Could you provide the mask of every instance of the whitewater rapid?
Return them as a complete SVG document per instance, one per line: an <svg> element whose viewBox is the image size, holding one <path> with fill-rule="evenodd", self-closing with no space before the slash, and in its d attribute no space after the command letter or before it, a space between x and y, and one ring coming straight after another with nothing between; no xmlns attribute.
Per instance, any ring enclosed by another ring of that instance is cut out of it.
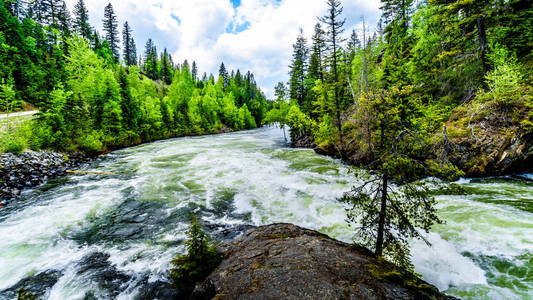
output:
<svg viewBox="0 0 533 300"><path fill-rule="evenodd" d="M255 130L211 136L179 138L146 144L113 152L87 165L85 170L113 172L109 175L88 174L67 176L53 181L37 189L25 191L19 200L0 212L0 299L12 297L3 292L25 279L47 272L53 280L44 297L50 299L82 299L89 293L97 298L133 299L149 286L166 281L170 258L183 251L184 232L192 215L200 215L215 236L244 230L247 225L260 225L278 222L288 222L320 231L348 243L353 240L354 231L345 221L345 207L336 200L356 182L348 167L338 160L318 155L308 149L291 149L286 146L282 132L276 128L264 128ZM439 214L447 223L438 226L427 236L432 248L420 241L412 241L413 264L424 279L450 294L466 299L533 299L533 190L530 182L503 178L458 181L470 194L466 196L437 195ZM117 274L122 279L110 286L101 281L107 274ZM103 262L95 265L94 260Z"/></svg>

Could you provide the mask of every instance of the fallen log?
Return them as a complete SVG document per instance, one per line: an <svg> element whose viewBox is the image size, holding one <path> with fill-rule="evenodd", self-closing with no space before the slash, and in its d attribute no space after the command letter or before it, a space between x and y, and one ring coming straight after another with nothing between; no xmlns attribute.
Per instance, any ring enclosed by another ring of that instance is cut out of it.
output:
<svg viewBox="0 0 533 300"><path fill-rule="evenodd" d="M110 172L106 172L88 171L71 171L67 170L66 173L73 174L95 174L108 175L112 175L116 173Z"/></svg>

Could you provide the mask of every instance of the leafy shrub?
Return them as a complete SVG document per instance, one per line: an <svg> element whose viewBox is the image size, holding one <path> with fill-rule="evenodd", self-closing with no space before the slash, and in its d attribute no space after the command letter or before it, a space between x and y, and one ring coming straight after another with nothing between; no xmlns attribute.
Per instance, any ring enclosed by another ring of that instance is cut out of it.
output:
<svg viewBox="0 0 533 300"><path fill-rule="evenodd" d="M26 146L26 142L24 138L16 136L11 136L13 137L6 137L5 142L4 151L16 154L20 154L21 153L25 150Z"/></svg>
<svg viewBox="0 0 533 300"><path fill-rule="evenodd" d="M489 95L485 95L485 97L492 98L497 101L497 103L503 106L512 106L521 96L520 89L523 82L523 75L521 71L521 67L515 56L511 55L507 49L497 44L496 44L491 47L491 51L489 55L489 59L495 68L486 74L485 78L489 89Z"/></svg>
<svg viewBox="0 0 533 300"><path fill-rule="evenodd" d="M172 285L185 295L189 295L195 287L196 282L201 282L217 267L221 260L221 256L217 251L215 245L211 243L207 234L202 229L196 218L192 220L186 235L190 239L186 240L187 254L180 255L171 261L173 267L170 271L170 277L172 281Z"/></svg>
<svg viewBox="0 0 533 300"><path fill-rule="evenodd" d="M311 118L301 111L297 105L293 105L289 110L286 119L287 125L290 127L291 137L294 140L302 136L311 135L312 132L316 124Z"/></svg>
<svg viewBox="0 0 533 300"><path fill-rule="evenodd" d="M77 139L76 141L80 147L81 150L87 153L92 155L97 154L103 151L104 149L103 144L100 140L100 137L98 133L93 131L93 132L87 134Z"/></svg>

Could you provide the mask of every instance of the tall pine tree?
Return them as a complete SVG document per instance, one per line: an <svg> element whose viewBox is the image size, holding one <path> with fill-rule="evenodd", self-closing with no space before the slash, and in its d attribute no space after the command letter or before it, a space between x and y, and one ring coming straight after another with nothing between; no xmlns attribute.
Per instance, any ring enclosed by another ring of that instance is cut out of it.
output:
<svg viewBox="0 0 533 300"><path fill-rule="evenodd" d="M342 97L341 92L343 89L339 80L339 66L338 51L341 44L344 40L341 35L344 31L343 27L346 20L341 18L341 16L343 9L339 0L327 0L328 11L327 14L319 19L323 23L325 24L327 30L326 39L326 44L328 45L329 55L328 59L330 64L330 71L327 80L328 84L333 85L334 93L334 110L340 145L340 152L341 158L344 158L344 145L342 129L341 111L342 109Z"/></svg>
<svg viewBox="0 0 533 300"><path fill-rule="evenodd" d="M112 54L117 62L120 56L119 51L119 47L118 45L119 41L118 34L119 36L118 22L111 3L109 3L105 8L104 12L103 27L107 41L111 50Z"/></svg>
<svg viewBox="0 0 533 300"><path fill-rule="evenodd" d="M226 88L229 84L229 73L227 71L225 66L223 62L222 62L219 69L219 76L223 78L224 82L224 88Z"/></svg>
<svg viewBox="0 0 533 300"><path fill-rule="evenodd" d="M92 35L91 33L92 31L89 21L88 11L83 1L84 0L79 0L74 8L74 15L73 26L77 33L83 38L90 39Z"/></svg>
<svg viewBox="0 0 533 300"><path fill-rule="evenodd" d="M136 56L136 52L135 45L133 38L133 32L127 21L124 23L123 30L123 59L126 65L128 66L135 65L137 60Z"/></svg>
<svg viewBox="0 0 533 300"><path fill-rule="evenodd" d="M161 57L161 79L167 84L171 84L172 80L172 67L169 55L166 48L165 48Z"/></svg>
<svg viewBox="0 0 533 300"><path fill-rule="evenodd" d="M308 56L309 50L307 46L307 42L303 34L303 30L300 28L300 32L293 47L293 57L291 62L289 74L290 78L289 85L290 83L290 98L296 100L299 105L303 106L307 91L305 84L307 69Z"/></svg>
<svg viewBox="0 0 533 300"><path fill-rule="evenodd" d="M70 30L71 24L71 18L70 13L66 5L65 1L62 1L62 3L60 11L58 17L58 27L61 32L63 36L67 37L71 35L71 28Z"/></svg>

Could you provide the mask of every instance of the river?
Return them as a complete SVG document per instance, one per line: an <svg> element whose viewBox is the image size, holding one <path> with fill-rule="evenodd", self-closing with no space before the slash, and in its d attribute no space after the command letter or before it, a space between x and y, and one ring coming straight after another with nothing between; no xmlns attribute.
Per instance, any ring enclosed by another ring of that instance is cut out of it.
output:
<svg viewBox="0 0 533 300"><path fill-rule="evenodd" d="M230 239L250 226L279 222L288 222L320 231L345 242L352 242L353 230L345 222L344 207L336 199L354 183L349 167L334 159L316 154L310 149L291 149L286 146L282 132L276 128L262 128L254 130L210 136L179 138L155 142L113 152L87 165L84 170L114 172L107 175L92 174L67 176L53 180L37 189L24 191L21 199L0 210L0 291L10 288L24 279L49 287L44 297L51 299L82 299L88 295L98 298L134 299L164 281L171 257L184 251L182 243L188 221L193 214L199 215L215 237ZM449 294L465 299L533 299L533 190L531 182L509 178L489 178L457 181L470 193L466 196L437 195L439 214L447 223L435 227L428 237L432 248L419 241L412 242L412 252L415 269L423 278ZM0 299L10 299L14 294L0 292Z"/></svg>

